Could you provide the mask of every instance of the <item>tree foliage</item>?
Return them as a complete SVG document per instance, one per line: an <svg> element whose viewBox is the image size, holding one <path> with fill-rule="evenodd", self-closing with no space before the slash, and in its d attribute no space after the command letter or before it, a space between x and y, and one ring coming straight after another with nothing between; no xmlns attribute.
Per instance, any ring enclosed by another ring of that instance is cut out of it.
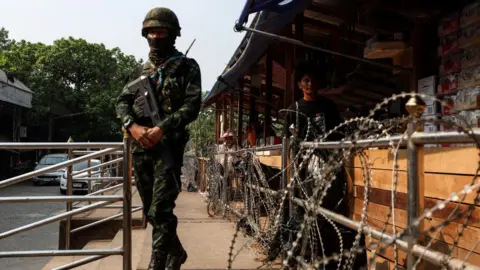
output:
<svg viewBox="0 0 480 270"><path fill-rule="evenodd" d="M190 134L190 143L188 151L194 150L198 156L207 156L209 151L215 142L216 138L216 130L215 107L211 107L202 108L196 121L191 123L189 126ZM205 97L207 93L204 93L203 97Z"/></svg>
<svg viewBox="0 0 480 270"><path fill-rule="evenodd" d="M53 45L47 45L40 43L31 43L23 40L19 42L8 40L8 32L1 30L0 35L0 49L2 44L6 44L0 52L0 68L18 78L31 88L35 93L32 102L33 107L29 112L25 120L32 125L36 123L44 127L41 132L45 134L45 128L48 122L48 118L54 104L59 104L68 109L73 116L56 120L55 140L65 140L70 136L79 141L93 141L120 140L120 124L115 115L115 100L124 85L126 76L142 61L137 61L133 56L124 54L119 48L108 49L102 44L90 43L83 39L65 38L54 41ZM7 33L6 41L2 42L3 32ZM58 113L55 117L61 117Z"/></svg>

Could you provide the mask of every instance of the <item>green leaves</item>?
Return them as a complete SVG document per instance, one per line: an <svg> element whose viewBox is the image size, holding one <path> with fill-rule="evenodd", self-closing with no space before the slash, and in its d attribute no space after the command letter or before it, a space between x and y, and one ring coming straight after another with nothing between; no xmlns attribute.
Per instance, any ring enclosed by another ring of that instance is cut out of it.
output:
<svg viewBox="0 0 480 270"><path fill-rule="evenodd" d="M54 41L53 45L47 45L40 43L31 43L23 40L19 42L8 40L8 31L2 28L0 32L0 69L13 75L22 81L35 93L32 102L33 107L28 113L26 120L28 124L39 125L48 123L49 112L53 113L55 117L61 117L66 113L53 110L56 104L60 104L70 112L66 114L75 114L77 115L56 120L54 141L65 141L70 135L77 141L96 141L119 140L121 131L120 123L115 117L114 103L116 97L124 86L125 78L142 62L136 60L134 56L126 55L118 48L108 49L102 44L90 43L83 39L65 38ZM42 134L36 134L36 137L47 138L47 127L41 129Z"/></svg>
<svg viewBox="0 0 480 270"><path fill-rule="evenodd" d="M209 106L201 110L198 117L196 121L192 122L189 126L190 134L190 142L186 151L187 152L195 150L196 154L200 156L207 156L210 147L215 143L216 137L215 133L216 131L216 122L215 107ZM205 97L207 93L203 92L202 99Z"/></svg>

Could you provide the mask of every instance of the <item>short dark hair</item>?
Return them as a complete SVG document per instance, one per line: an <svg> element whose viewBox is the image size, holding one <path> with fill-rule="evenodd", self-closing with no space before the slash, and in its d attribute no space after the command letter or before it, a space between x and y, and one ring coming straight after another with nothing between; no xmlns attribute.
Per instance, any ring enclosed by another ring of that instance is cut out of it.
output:
<svg viewBox="0 0 480 270"><path fill-rule="evenodd" d="M308 75L315 78L319 82L322 87L325 81L324 78L325 76L323 67L317 64L310 61L304 61L297 64L295 71L295 82L300 82L302 78L306 75Z"/></svg>

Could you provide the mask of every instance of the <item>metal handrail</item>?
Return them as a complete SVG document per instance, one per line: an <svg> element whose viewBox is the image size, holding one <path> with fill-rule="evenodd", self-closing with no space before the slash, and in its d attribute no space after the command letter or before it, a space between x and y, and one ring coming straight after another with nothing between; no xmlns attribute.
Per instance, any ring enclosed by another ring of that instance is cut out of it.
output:
<svg viewBox="0 0 480 270"><path fill-rule="evenodd" d="M388 146L392 143L396 144L401 143L401 145L406 146L408 137L407 135L397 135L389 137L384 137L376 139L367 139L355 141L344 141L322 142L302 142L301 146L309 148L326 149L334 149L354 147L383 147ZM474 143L473 138L480 140L480 130L475 130L467 134L456 131L432 132L414 132L411 137L412 142L417 145L430 144L435 143L439 144L446 143L455 143L462 144Z"/></svg>
<svg viewBox="0 0 480 270"><path fill-rule="evenodd" d="M95 250L43 250L21 251L12 251L0 252L0 258L24 257L39 257L62 256L75 256L98 255L122 255L124 252L122 248L118 248L114 249L109 249L101 250L102 249Z"/></svg>
<svg viewBox="0 0 480 270"><path fill-rule="evenodd" d="M75 155L81 155L93 153L96 151L90 150L75 150L77 151L73 151L71 152ZM122 154L122 151L114 151L116 152L112 152L115 154Z"/></svg>
<svg viewBox="0 0 480 270"><path fill-rule="evenodd" d="M108 148L103 150L87 155L76 158L69 160L47 167L21 175L10 178L6 180L0 181L0 189L32 178L38 176L42 175L46 173L58 170L74 164L80 162L95 158L115 151L115 148Z"/></svg>
<svg viewBox="0 0 480 270"><path fill-rule="evenodd" d="M109 165L117 163L123 160L123 158L119 158L103 163L102 163L98 165L92 166L88 168L72 173L72 177L73 176L86 172L90 171L94 169L103 167Z"/></svg>
<svg viewBox="0 0 480 270"><path fill-rule="evenodd" d="M0 257L26 257L49 256L77 256L94 255L92 256L60 267L57 269L68 269L104 258L111 255L123 255L123 269L132 269L131 258L131 187L132 183L131 168L131 143L128 137L125 137L123 143L18 143L0 143L0 149L68 149L70 160L31 172L0 181L0 188L15 184L44 174L61 169L68 168L67 191L70 196L45 196L23 197L8 197L0 198L0 203L62 202L67 202L67 212L63 213L4 232L0 234L1 239L45 225L65 219L67 220L66 229L67 234L66 244L69 240L71 232L69 224L72 216L103 207L107 207L114 202L123 201L123 205L118 205L125 211L108 218L113 219L123 216L123 247L109 250L46 250L24 251L10 251L0 252ZM124 180L122 184L100 190L82 197L76 196L71 196L72 182L74 180ZM112 153L118 153L118 149L122 149L123 157L96 166L92 166L74 174L70 172L73 164L103 156ZM91 177L93 169L120 162L124 161L124 172L123 177ZM97 151L87 151L89 154L79 157L73 158L71 150L79 148L108 148ZM96 196L95 195L124 186L123 195ZM92 204L74 209L71 207L73 201L82 202L96 202ZM83 226L84 229L100 224L103 220ZM89 177L72 177L88 171ZM138 207L133 212L140 211L144 207Z"/></svg>
<svg viewBox="0 0 480 270"><path fill-rule="evenodd" d="M20 149L24 150L45 149L70 149L89 148L91 149L98 148L102 149L107 148L114 148L118 149L123 147L123 143L120 142L116 143L96 143L74 142L69 142L65 143L61 142L32 143L27 142L15 143L8 143L0 142L0 149L4 150L9 149Z"/></svg>
<svg viewBox="0 0 480 270"><path fill-rule="evenodd" d="M13 235L23 232L45 225L58 221L65 219L65 218L93 210L99 206L103 206L112 203L116 201L110 200L112 201L105 201L99 202L80 208L67 212L60 214L38 221L29 224L18 228L16 228L6 232L0 233L0 240Z"/></svg>
<svg viewBox="0 0 480 270"><path fill-rule="evenodd" d="M115 215L99 220L88 224L81 227L76 228L70 231L71 233L75 233L92 227L103 223L107 221L113 220L119 217L123 216L123 212L122 212ZM138 207L134 209L132 209L131 213L134 213L139 211L143 209L143 207ZM122 205L121 207L123 207Z"/></svg>
<svg viewBox="0 0 480 270"><path fill-rule="evenodd" d="M106 195L104 196L91 196L87 197L69 196L42 196L20 197L0 197L0 203L23 203L44 202L61 202L84 201L105 201L114 202L123 200L123 196L115 195L110 196Z"/></svg>

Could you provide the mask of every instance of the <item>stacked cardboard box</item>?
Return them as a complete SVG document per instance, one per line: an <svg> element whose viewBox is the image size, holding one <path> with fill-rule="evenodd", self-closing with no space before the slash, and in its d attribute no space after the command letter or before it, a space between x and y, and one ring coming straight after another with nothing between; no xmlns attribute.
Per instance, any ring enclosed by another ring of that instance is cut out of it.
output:
<svg viewBox="0 0 480 270"><path fill-rule="evenodd" d="M440 38L440 44L438 50L438 54L441 59L441 64L439 68L439 80L437 88L437 93L447 105L443 105L441 109L442 115L442 120L448 120L453 121L463 126L480 127L480 27L480 1L466 6L459 12L453 14L443 19L440 23L438 30L438 34ZM442 124L439 129L443 131L450 130L455 130L454 126L447 124Z"/></svg>

